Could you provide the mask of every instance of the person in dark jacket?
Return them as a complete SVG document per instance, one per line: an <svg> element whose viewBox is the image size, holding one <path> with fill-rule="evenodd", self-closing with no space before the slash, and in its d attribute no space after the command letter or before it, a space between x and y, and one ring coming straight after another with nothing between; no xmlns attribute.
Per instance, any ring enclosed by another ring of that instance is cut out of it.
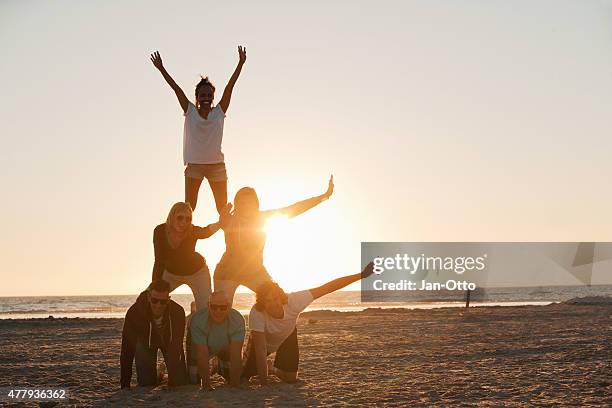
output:
<svg viewBox="0 0 612 408"><path fill-rule="evenodd" d="M187 384L187 377L183 344L183 335L185 328L185 313L183 308L169 297L170 286L167 281L159 280L153 282L148 289L140 294L135 302L126 313L123 329L120 361L121 365L121 388L129 388L131 382L133 362L135 358L138 386L154 386L158 384L157 367L157 351L161 348L168 373L168 384L171 386Z"/></svg>
<svg viewBox="0 0 612 408"><path fill-rule="evenodd" d="M198 373L197 360L197 356L194 349L192 340L191 331L191 320L196 312L196 305L195 301L192 301L190 307L191 313L187 316L186 321L185 345L186 355L187 370L189 378L190 384L199 384L200 382Z"/></svg>

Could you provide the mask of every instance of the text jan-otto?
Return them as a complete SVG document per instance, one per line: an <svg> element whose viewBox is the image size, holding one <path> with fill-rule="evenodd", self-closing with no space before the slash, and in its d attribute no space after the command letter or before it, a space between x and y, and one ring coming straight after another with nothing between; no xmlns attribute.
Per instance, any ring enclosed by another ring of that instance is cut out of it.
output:
<svg viewBox="0 0 612 408"><path fill-rule="evenodd" d="M418 281L402 280L395 282L385 282L379 279L380 280L374 280L372 286L374 290L381 291L392 290L415 291L437 291L442 290L457 291L476 290L476 285L475 283L462 280L461 281L455 280L448 280L445 282L429 282L425 280Z"/></svg>

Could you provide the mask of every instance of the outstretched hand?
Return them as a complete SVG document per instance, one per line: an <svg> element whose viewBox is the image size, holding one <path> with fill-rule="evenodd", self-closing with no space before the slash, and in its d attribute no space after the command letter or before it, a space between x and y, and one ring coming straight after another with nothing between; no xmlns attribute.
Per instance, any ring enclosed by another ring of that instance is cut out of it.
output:
<svg viewBox="0 0 612 408"><path fill-rule="evenodd" d="M239 63L242 64L244 64L246 60L247 56L246 51L246 47L240 46L238 46L239 59Z"/></svg>
<svg viewBox="0 0 612 408"><path fill-rule="evenodd" d="M227 203L225 207L222 210L219 217L219 223L221 228L224 229L228 224L230 220L231 216L232 205L231 203Z"/></svg>
<svg viewBox="0 0 612 408"><path fill-rule="evenodd" d="M363 270L361 273L361 279L364 279L372 275L373 273L373 262L370 262Z"/></svg>
<svg viewBox="0 0 612 408"><path fill-rule="evenodd" d="M332 174L329 180L328 187L328 188L326 192L323 195L324 198L327 199L333 194L334 186L333 180L333 176Z"/></svg>
<svg viewBox="0 0 612 408"><path fill-rule="evenodd" d="M153 63L154 66L158 69L162 69L163 67L163 63L160 55L158 51L156 51L152 54L151 54L150 58Z"/></svg>

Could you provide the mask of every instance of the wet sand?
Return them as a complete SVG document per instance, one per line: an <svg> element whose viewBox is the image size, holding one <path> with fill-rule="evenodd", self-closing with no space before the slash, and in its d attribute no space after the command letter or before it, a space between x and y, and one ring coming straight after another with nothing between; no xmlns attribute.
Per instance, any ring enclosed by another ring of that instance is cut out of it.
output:
<svg viewBox="0 0 612 408"><path fill-rule="evenodd" d="M56 319L0 320L0 387L68 388L70 399L57 406L186 406L311 406L315 405L410 406L610 406L612 399L612 305L581 305L555 304L547 306L454 308L429 310L379 309L345 313L325 311L303 313L298 325L300 348L300 381L296 384L277 383L261 388L253 382L238 389L227 388L219 377L215 377L216 391L205 393L193 385L171 389L163 384L154 388L133 388L127 391L119 390L119 359L122 319ZM38 406L37 402L19 406Z"/></svg>

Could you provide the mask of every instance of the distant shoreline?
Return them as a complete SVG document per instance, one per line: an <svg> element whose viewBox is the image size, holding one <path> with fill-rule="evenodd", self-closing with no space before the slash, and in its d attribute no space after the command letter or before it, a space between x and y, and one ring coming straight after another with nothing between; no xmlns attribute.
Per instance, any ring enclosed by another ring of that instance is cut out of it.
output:
<svg viewBox="0 0 612 408"><path fill-rule="evenodd" d="M335 316L345 316L358 314L362 314L366 315L379 313L390 314L399 314L408 312L429 310L450 309L464 310L478 308L514 308L537 307L560 305L581 306L607 306L612 305L612 297L602 297L590 297L572 299L564 302L496 302L492 304L489 302L471 302L469 308L456 304L449 304L433 306L429 305L422 307L393 306L367 307L357 310L318 309L308 310L299 315L303 318ZM0 322L11 321L37 321L42 322L74 320L83 321L122 320L123 316L78 317L80 316L56 316L50 315L46 317L10 317L6 318L0 317ZM248 316L248 311L240 311L243 315Z"/></svg>
<svg viewBox="0 0 612 408"><path fill-rule="evenodd" d="M586 285L582 284L572 285L545 285L523 286L493 286L482 288L482 289L487 291L496 290L511 290L515 289L526 290L528 289L533 290L552 289L559 288L597 288L612 287L612 283L606 284L598 284ZM58 295L54 294L48 295L0 295L0 300L5 299L36 298L69 298L92 297L115 297L132 296L137 297L140 293L133 293L129 294L87 294L65 295ZM360 293L360 290L340 290L336 293ZM246 292L238 291L235 293L240 294L253 295L253 292ZM190 295L189 290L184 293L179 293L173 292L173 294L182 295Z"/></svg>

